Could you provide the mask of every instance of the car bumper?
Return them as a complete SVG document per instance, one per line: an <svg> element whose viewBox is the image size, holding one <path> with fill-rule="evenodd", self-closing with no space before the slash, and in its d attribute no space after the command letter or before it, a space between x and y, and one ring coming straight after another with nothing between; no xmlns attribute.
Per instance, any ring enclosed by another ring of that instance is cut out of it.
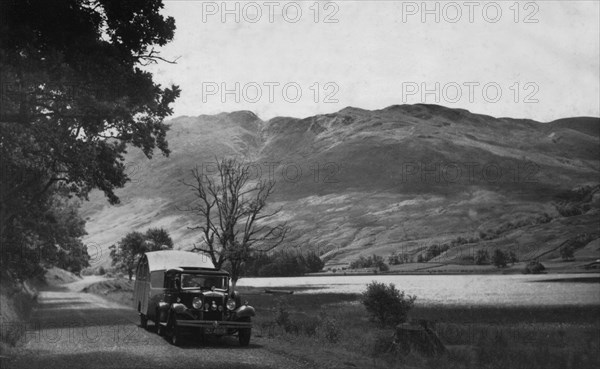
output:
<svg viewBox="0 0 600 369"><path fill-rule="evenodd" d="M252 328L252 322L222 321L217 321L195 320L181 320L177 319L177 326L185 327L208 328L222 328L237 329Z"/></svg>

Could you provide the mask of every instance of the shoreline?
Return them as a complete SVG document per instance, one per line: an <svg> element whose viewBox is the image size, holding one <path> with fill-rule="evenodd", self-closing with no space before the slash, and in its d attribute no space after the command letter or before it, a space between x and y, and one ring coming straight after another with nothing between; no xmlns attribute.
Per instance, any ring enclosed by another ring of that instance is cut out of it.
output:
<svg viewBox="0 0 600 369"><path fill-rule="evenodd" d="M398 275L480 275L527 275L531 276L536 275L578 274L600 274L600 270L585 270L547 271L542 273L530 274L526 274L519 271L453 271L442 270L438 271L399 271L377 272L347 272L347 271L339 273L326 272L322 273L311 273L294 276L275 276L271 277L251 276L240 278L240 280L248 278L287 278L310 277L337 277L360 276L375 276Z"/></svg>

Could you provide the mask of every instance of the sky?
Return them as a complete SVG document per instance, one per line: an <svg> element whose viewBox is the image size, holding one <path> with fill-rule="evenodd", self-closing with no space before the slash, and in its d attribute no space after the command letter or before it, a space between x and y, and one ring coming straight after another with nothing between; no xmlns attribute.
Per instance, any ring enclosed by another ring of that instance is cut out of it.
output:
<svg viewBox="0 0 600 369"><path fill-rule="evenodd" d="M431 103L499 117L528 118L544 122L571 116L600 116L600 1L332 1L231 1L166 0L162 14L174 17L177 28L173 42L160 49L162 57L178 60L176 64L161 63L147 67L162 85L177 84L182 90L181 96L175 103L173 116L211 114L249 109L265 120L278 116L304 117L335 112L349 106L372 110L398 104Z"/></svg>

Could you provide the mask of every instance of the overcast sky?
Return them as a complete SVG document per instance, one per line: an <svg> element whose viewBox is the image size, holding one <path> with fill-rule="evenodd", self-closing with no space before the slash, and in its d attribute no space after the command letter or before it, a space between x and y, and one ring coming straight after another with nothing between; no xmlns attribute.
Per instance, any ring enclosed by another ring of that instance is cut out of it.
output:
<svg viewBox="0 0 600 369"><path fill-rule="evenodd" d="M162 49L162 56L172 59L178 58L177 64L162 63L150 68L159 84L176 83L182 88L182 95L175 104L174 116L209 114L239 110L252 110L263 119L279 116L303 117L337 111L347 106L375 109L402 103L436 103L484 114L549 121L568 116L600 116L600 7L598 1L476 2L428 1L426 10L420 1L333 1L257 2L228 1L225 10L222 2L165 0L164 14L175 17L177 28L174 41Z"/></svg>

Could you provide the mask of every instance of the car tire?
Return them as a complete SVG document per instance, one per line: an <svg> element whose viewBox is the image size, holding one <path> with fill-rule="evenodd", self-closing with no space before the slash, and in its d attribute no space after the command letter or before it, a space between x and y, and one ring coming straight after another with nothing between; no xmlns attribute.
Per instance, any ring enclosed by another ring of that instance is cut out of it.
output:
<svg viewBox="0 0 600 369"><path fill-rule="evenodd" d="M180 329L177 324L176 320L174 316L171 316L169 320L169 325L168 323L169 331L170 341L172 345L177 346L181 346L182 342L182 339Z"/></svg>
<svg viewBox="0 0 600 369"><path fill-rule="evenodd" d="M239 329L238 333L238 337L240 345L240 346L245 347L249 345L251 337L251 328L246 328L242 329ZM247 318L243 318L238 321L242 322L249 322L251 321L249 317Z"/></svg>
<svg viewBox="0 0 600 369"><path fill-rule="evenodd" d="M140 314L140 327L144 329L147 329L148 327L148 320L147 316L141 313Z"/></svg>
<svg viewBox="0 0 600 369"><path fill-rule="evenodd" d="M161 324L160 319L160 313L158 309L156 310L155 321L156 333L160 336L164 336L165 334L165 327Z"/></svg>

